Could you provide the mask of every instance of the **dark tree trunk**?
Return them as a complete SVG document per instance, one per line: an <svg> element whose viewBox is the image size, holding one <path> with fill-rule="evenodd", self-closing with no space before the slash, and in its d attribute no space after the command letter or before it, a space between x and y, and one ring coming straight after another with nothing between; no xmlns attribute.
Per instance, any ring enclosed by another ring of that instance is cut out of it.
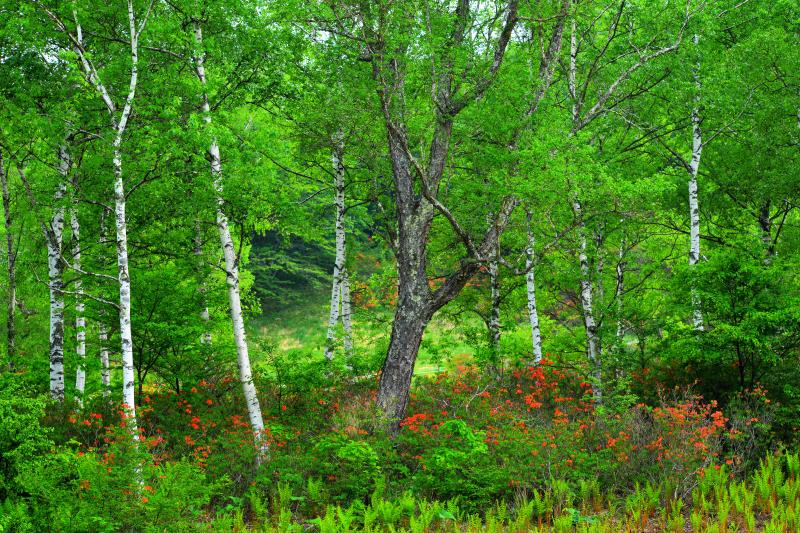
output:
<svg viewBox="0 0 800 533"><path fill-rule="evenodd" d="M772 220L770 216L771 201L769 199L760 207L758 221L761 232L761 238L765 249L766 255L765 262L769 263L775 254L775 248L772 237Z"/></svg>
<svg viewBox="0 0 800 533"><path fill-rule="evenodd" d="M387 356L383 366L377 398L377 402L385 417L381 424L394 434L406 412L414 366L424 331L434 313L456 296L477 270L478 266L494 247L517 202L510 197L505 200L494 225L488 229L478 246L473 243L470 236L457 222L454 215L439 200L439 188L447 160L455 116L468 105L481 97L494 80L517 21L518 0L509 0L504 24L495 44L494 59L490 67L478 75L473 89L459 94L459 83L453 83L464 73L456 72L453 50L457 50L470 30L471 14L469 0L459 0L453 13L453 26L434 71L432 133L427 160L422 162L412 154L404 116L405 70L405 48L384 49L385 38L377 32L369 41L368 48L386 129L393 174L397 227L397 236L393 243L397 259L398 281L398 302ZM427 275L427 249L432 221L436 212L446 217L467 248L467 254L460 258L459 268L434 290L429 286Z"/></svg>
<svg viewBox="0 0 800 533"><path fill-rule="evenodd" d="M418 305L410 298L403 298L398 301L388 352L381 375L377 401L380 408L387 418L388 426L391 431L395 431L405 415L409 398L410 387L416 359L425 329L430 319L427 307Z"/></svg>

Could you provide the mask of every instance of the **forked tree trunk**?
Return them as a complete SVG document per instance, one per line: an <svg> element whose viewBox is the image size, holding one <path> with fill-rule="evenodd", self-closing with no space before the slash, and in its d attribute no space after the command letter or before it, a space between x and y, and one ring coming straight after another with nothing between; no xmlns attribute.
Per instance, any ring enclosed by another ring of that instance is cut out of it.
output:
<svg viewBox="0 0 800 533"><path fill-rule="evenodd" d="M392 168L397 229L397 235L392 237L397 259L398 285L398 299L387 356L382 368L376 402L386 418L378 423L394 434L406 412L415 362L424 331L433 314L457 295L490 255L518 202L510 197L504 199L498 222L488 229L479 246L475 246L470 237L457 222L454 216L438 199L439 189L448 159L454 117L470 103L480 98L496 77L518 18L518 0L508 0L505 21L494 48L494 58L488 70L480 76L474 93L458 94L456 79L461 75L448 54L444 54L441 63L432 69L435 80L432 93L433 127L426 163L422 164L414 156L410 147L403 110L406 89L402 58L392 57L393 53L406 54L405 50L392 50L388 57L381 34L370 40L366 47L372 57L373 75L378 83L377 89L387 134L387 141ZM426 272L428 244L432 222L436 211L445 216L468 250L457 271L448 276L435 291L429 286ZM468 32L471 3L460 1L456 8L454 29L441 48L448 50L460 49Z"/></svg>
<svg viewBox="0 0 800 533"><path fill-rule="evenodd" d="M224 211L224 204L220 152L216 139L212 137L208 151L212 179L216 196L216 219L224 260L234 338L237 351L237 360L240 379L257 450L257 462L260 463L266 459L268 452L268 446L262 414L256 389L253 380L245 329L239 286L239 275L236 255L227 217ZM211 123L210 107L206 90L206 78L204 66L204 54L200 52L194 58L195 72L202 87L202 103L203 119L206 125L210 127ZM203 47L202 29L198 21L194 21L195 40L199 50Z"/></svg>

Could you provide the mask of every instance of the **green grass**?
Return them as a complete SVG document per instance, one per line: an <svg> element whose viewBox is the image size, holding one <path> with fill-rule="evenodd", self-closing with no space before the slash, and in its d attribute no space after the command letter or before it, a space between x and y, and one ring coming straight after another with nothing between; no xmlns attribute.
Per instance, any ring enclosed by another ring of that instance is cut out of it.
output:
<svg viewBox="0 0 800 533"><path fill-rule="evenodd" d="M272 346L288 355L323 359L326 340L330 295L326 289L307 293L300 304L266 312L250 321L249 328L254 339L266 339ZM434 317L425 334L415 368L415 375L429 375L441 372L469 362L476 350L466 342L462 329L464 325L475 326L471 323L450 323L439 317ZM371 355L385 351L390 333L392 309L361 309L354 306L353 315L353 330L356 356Z"/></svg>

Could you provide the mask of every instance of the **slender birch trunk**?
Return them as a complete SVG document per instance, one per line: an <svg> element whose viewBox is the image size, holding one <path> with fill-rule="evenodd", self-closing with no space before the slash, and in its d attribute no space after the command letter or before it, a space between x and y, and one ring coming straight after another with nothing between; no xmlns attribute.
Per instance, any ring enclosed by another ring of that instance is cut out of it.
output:
<svg viewBox="0 0 800 533"><path fill-rule="evenodd" d="M267 457L268 449L263 418L257 393L253 380L240 297L238 265L227 217L224 212L224 206L220 152L216 139L212 136L208 151L212 179L217 198L216 217L224 258L227 284L240 378L257 449L257 463L261 463ZM195 66L195 72L202 86L202 103L203 119L209 130L212 120L206 87L207 83L204 65L202 28L195 19L194 30L198 53L193 59Z"/></svg>
<svg viewBox="0 0 800 533"><path fill-rule="evenodd" d="M9 370L14 369L15 359L15 320L16 298L16 276L15 265L16 255L14 251L12 229L12 217L10 209L10 198L8 184L8 177L1 151L0 153L0 184L2 187L2 201L4 212L4 219L6 239L7 269L8 284L6 326L7 330L6 349Z"/></svg>
<svg viewBox="0 0 800 533"><path fill-rule="evenodd" d="M211 333L209 329L210 315L208 306L206 300L206 286L203 274L203 268L202 233L199 221L196 221L195 228L195 241L194 254L196 259L198 274L201 278L199 282L198 292L201 300L201 306L200 317L204 327L203 333L201 337L201 344L208 347L211 343Z"/></svg>
<svg viewBox="0 0 800 533"><path fill-rule="evenodd" d="M343 342L345 354L348 359L352 358L353 354L352 313L349 279L349 274L345 266L342 277L341 292L341 315L344 332L344 337Z"/></svg>
<svg viewBox="0 0 800 533"><path fill-rule="evenodd" d="M110 371L110 362L108 344L108 328L102 317L98 325L99 330L98 334L99 346L99 355L101 366L101 381L104 398L110 398L111 394Z"/></svg>
<svg viewBox="0 0 800 533"><path fill-rule="evenodd" d="M605 297L604 282L603 278L605 265L603 255L603 247L605 240L604 230L602 224L599 224L599 227L594 232L596 256L595 265L595 294L594 298L598 302L598 306L602 307Z"/></svg>
<svg viewBox="0 0 800 533"><path fill-rule="evenodd" d="M101 309L100 316L98 323L98 333L99 355L101 366L101 382L104 398L108 399L111 397L110 364L108 338L107 314L105 309ZM109 210L104 207L101 217L99 240L99 244L101 248L106 244L108 232L107 221L109 214ZM107 255L102 251L102 260L104 265L107 265Z"/></svg>
<svg viewBox="0 0 800 533"><path fill-rule="evenodd" d="M542 345L538 310L536 300L535 266L536 262L535 253L535 237L531 225L532 213L528 210L527 217L527 237L528 239L526 251L526 282L528 309L532 335L533 365L538 365L542 358Z"/></svg>
<svg viewBox="0 0 800 533"><path fill-rule="evenodd" d="M85 358L86 360L86 323L84 314L85 308L83 296L81 265L80 225L77 213L77 209L73 206L70 211L70 220L72 233L73 255L73 262L77 275L75 282L75 304L76 348L77 364L75 389L76 391L76 401L81 407L83 404L83 397L85 389L86 375Z"/></svg>
<svg viewBox="0 0 800 533"><path fill-rule="evenodd" d="M583 313L585 330L587 337L587 353L592 369L592 374L595 381L593 389L594 400L596 404L602 404L602 373L601 350L593 307L593 297L587 248L586 228L583 218L582 207L576 194L573 201L573 211L578 222L579 253L581 297L581 305Z"/></svg>
<svg viewBox="0 0 800 533"><path fill-rule="evenodd" d="M692 128L692 155L690 163L690 177L688 186L690 218L690 242L689 261L690 269L700 261L700 226L697 178L701 161L703 145L701 126L701 119L699 113L701 82L699 72L700 67L699 60L694 69L695 101L691 116ZM693 282L691 294L693 313L693 323L695 330L700 331L704 329L703 317L701 309L702 303ZM693 40L696 48L699 42L699 37L696 33Z"/></svg>
<svg viewBox="0 0 800 533"><path fill-rule="evenodd" d="M329 362L333 360L336 337L335 332L339 317L340 297L341 292L339 283L340 279L340 274L338 265L334 264L334 269L331 295L331 299L326 340L325 357Z"/></svg>
<svg viewBox="0 0 800 533"><path fill-rule="evenodd" d="M499 241L494 249L489 263L491 307L490 314L489 323L490 345L493 358L499 357L501 336L500 309L499 261Z"/></svg>
<svg viewBox="0 0 800 533"><path fill-rule="evenodd" d="M47 241L48 257L48 271L50 302L50 390L51 398L63 403L65 389L64 366L64 304L63 285L64 264L62 256L62 248L65 213L63 203L71 162L66 147L61 145L58 152L59 162L59 179L54 197L54 206L50 226L45 236Z"/></svg>
<svg viewBox="0 0 800 533"><path fill-rule="evenodd" d="M573 196L572 208L578 225L581 304L587 341L587 353L594 380L593 389L594 400L596 404L602 404L602 367L600 347L593 307L593 297L589 263L587 253L587 237L581 204L577 192ZM572 120L574 129L578 127L580 121L576 80L577 74L577 33L576 20L573 16L571 23L570 46L570 60L568 76L568 86L570 98L572 102Z"/></svg>
<svg viewBox="0 0 800 533"><path fill-rule="evenodd" d="M339 130L333 137L332 163L334 178L335 200L335 258L325 356L328 361L333 360L336 340L336 328L340 318L344 327L344 340L346 356L350 357L352 350L352 340L349 293L349 282L346 267L346 236L344 223L345 211L345 191L343 158L344 152L343 133Z"/></svg>
<svg viewBox="0 0 800 533"><path fill-rule="evenodd" d="M83 45L82 27L77 20L77 14L73 12L76 29L74 35L70 33L61 19L46 7L41 6L60 30L68 34L87 80L94 88L105 104L110 116L110 124L114 134L112 145L113 152L114 186L114 209L116 233L116 250L118 271L120 340L123 381L123 405L126 412L127 425L134 440L138 442L139 436L135 405L135 378L131 321L131 283L129 269L126 217L126 197L123 176L123 169L121 149L124 135L131 113L138 83L138 41L149 15L149 10L137 27L132 0L127 1L129 30L131 67L128 91L122 111L118 114L117 107L100 77Z"/></svg>
<svg viewBox="0 0 800 533"><path fill-rule="evenodd" d="M131 282L130 277L127 244L126 201L122 170L122 162L120 150L122 135L121 130L114 140L114 169L115 179L114 186L115 208L116 242L119 288L119 312L123 385L123 402L129 415L132 434L135 440L139 438L135 415L135 379L131 319Z"/></svg>
<svg viewBox="0 0 800 533"><path fill-rule="evenodd" d="M625 271L626 263L624 259L625 255L626 241L624 236L620 243L618 254L618 259L616 267L616 289L615 293L617 310L617 323L616 334L617 344L620 350L622 350L625 331L623 315L624 313L624 303Z"/></svg>

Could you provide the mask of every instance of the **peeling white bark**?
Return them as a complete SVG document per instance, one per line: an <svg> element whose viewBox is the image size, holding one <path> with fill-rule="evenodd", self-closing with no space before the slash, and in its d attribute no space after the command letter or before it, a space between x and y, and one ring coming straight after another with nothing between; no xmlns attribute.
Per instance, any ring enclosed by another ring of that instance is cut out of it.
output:
<svg viewBox="0 0 800 533"><path fill-rule="evenodd" d="M527 218L527 233L528 239L526 251L526 276L527 304L532 334L533 364L538 365L543 357L539 318L536 300L535 265L536 265L535 250L535 237L531 227L531 222L532 214L528 211Z"/></svg>
<svg viewBox="0 0 800 533"><path fill-rule="evenodd" d="M48 271L50 302L50 392L52 398L60 402L64 400L65 379L64 372L64 306L63 283L64 263L62 259L62 247L65 218L65 210L63 204L71 162L66 146L61 146L58 153L59 161L59 179L54 197L54 207L49 229L45 232L48 252Z"/></svg>
<svg viewBox="0 0 800 533"><path fill-rule="evenodd" d="M75 281L75 315L77 368L76 373L76 401L81 407L83 404L83 396L85 391L86 373L85 358L86 360L86 324L84 312L85 308L83 296L81 265L80 225L77 213L77 209L73 206L70 212L70 220L72 233L73 255L72 261L75 268L77 277Z"/></svg>
<svg viewBox="0 0 800 533"><path fill-rule="evenodd" d="M257 450L257 462L260 463L267 458L268 447L263 419L259 401L253 379L246 338L239 286L239 275L236 255L227 217L224 211L224 205L220 151L216 139L212 136L208 151L212 179L217 198L216 217L224 259L231 315L240 379ZM204 62L202 29L198 21L194 21L194 31L198 52L193 58L196 74L202 86L202 102L203 120L210 130L211 120L210 107L206 88L207 84Z"/></svg>
<svg viewBox="0 0 800 533"><path fill-rule="evenodd" d="M134 426L131 430L134 438L138 440L135 415L135 374L133 354L131 319L131 286L127 247L126 202L122 170L122 162L119 147L121 143L121 134L115 139L114 166L115 180L114 184L117 262L118 268L119 294L119 312L122 368L123 382L123 402L131 420L129 423Z"/></svg>
<svg viewBox="0 0 800 533"><path fill-rule="evenodd" d="M333 360L336 337L336 327L339 317L340 296L341 292L340 287L340 279L341 275L339 271L338 265L334 265L334 269L331 294L331 299L328 323L325 352L325 358L329 361Z"/></svg>

